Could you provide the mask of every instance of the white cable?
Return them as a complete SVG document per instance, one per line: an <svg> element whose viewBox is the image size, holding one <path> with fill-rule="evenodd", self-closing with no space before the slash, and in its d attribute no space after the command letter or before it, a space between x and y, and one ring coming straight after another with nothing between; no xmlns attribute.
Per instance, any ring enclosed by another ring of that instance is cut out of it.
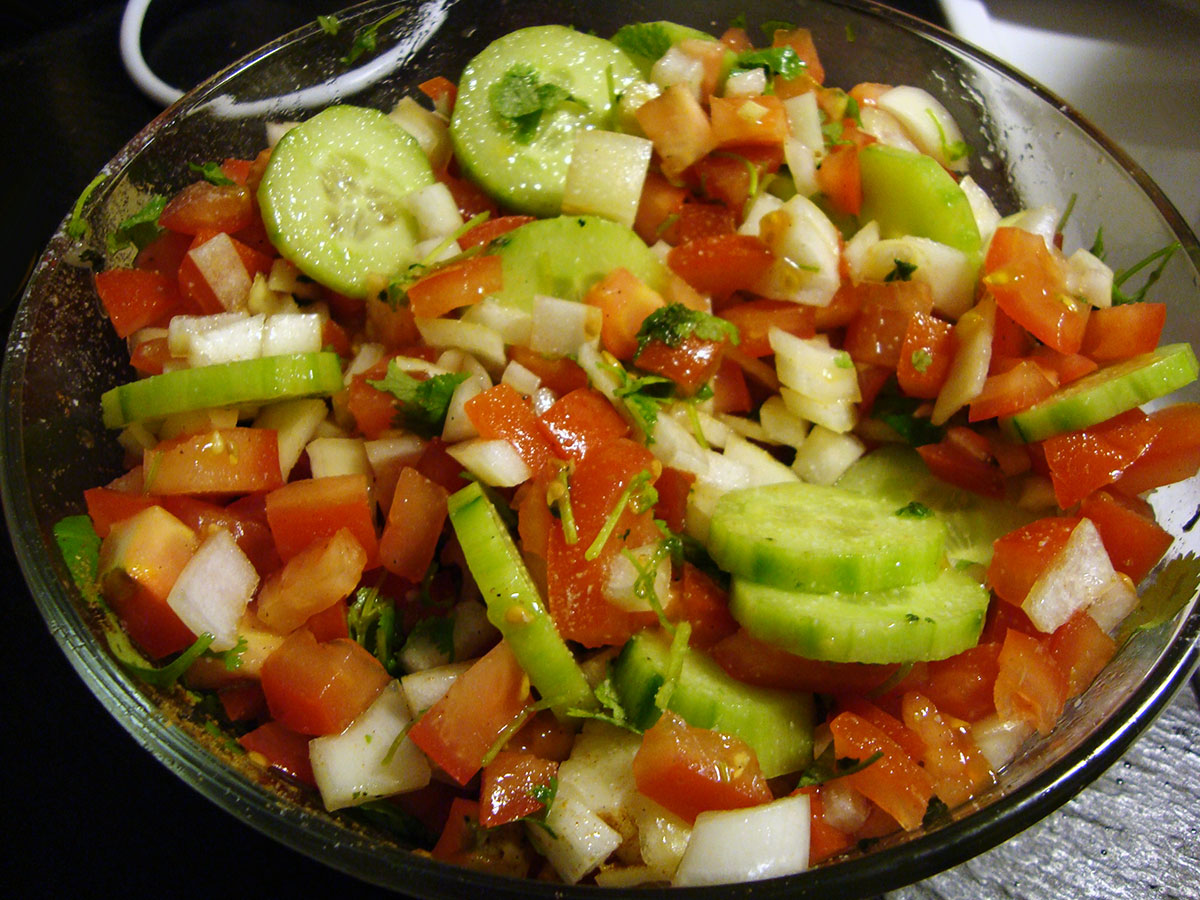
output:
<svg viewBox="0 0 1200 900"><path fill-rule="evenodd" d="M165 83L150 69L143 56L141 48L141 33L145 16L152 0L128 0L122 16L119 39L120 54L127 73L143 93L165 106L169 106L183 96L183 91Z"/></svg>

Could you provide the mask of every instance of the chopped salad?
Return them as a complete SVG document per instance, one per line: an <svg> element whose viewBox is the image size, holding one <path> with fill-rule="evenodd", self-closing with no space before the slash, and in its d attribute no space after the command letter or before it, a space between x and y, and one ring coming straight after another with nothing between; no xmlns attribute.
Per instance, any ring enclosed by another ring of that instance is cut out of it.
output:
<svg viewBox="0 0 1200 900"><path fill-rule="evenodd" d="M828 863L896 830L913 830L984 792L1034 733L1047 734L1115 653L1143 582L1172 544L1144 495L1200 468L1200 405L1142 406L1196 379L1191 346L1159 343L1167 308L1145 297L1172 248L1114 272L1102 246L1063 247L1064 211L1041 207L1001 213L968 173L971 149L944 103L915 85L828 85L809 30L774 22L758 46L740 24L716 37L672 22L630 23L608 39L554 24L520 29L490 44L454 80L436 76L386 112L342 103L278 128L256 159L195 160L196 182L150 203L109 238L126 261L96 274L96 291L138 377L103 394L103 417L126 452L127 472L85 492L87 514L62 520L55 532L85 594L110 616L112 649L135 675L200 702L250 759L313 791L326 809L372 821L438 860L501 874L612 886L718 884L789 874Z"/></svg>

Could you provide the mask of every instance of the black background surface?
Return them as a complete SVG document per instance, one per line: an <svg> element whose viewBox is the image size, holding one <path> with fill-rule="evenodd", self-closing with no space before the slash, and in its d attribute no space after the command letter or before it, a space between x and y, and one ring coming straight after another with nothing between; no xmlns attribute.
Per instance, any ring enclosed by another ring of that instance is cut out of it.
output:
<svg viewBox="0 0 1200 900"><path fill-rule="evenodd" d="M354 882L267 839L210 803L144 752L88 691L52 638L23 584L7 535L0 543L0 611L7 626L0 658L0 689L4 709L0 777L3 820L3 882L31 897L165 897L395 896ZM26 274L48 238L92 176L161 109L137 90L123 69L117 49L122 3L79 0L36 0L7 15L0 31L0 142L5 169L0 175L4 238L0 243L0 320L5 336ZM147 15L143 43L148 64L165 81L185 88L270 39L338 8L337 0L248 0L221 2L159 0ZM935 2L910 1L893 4L940 22Z"/></svg>

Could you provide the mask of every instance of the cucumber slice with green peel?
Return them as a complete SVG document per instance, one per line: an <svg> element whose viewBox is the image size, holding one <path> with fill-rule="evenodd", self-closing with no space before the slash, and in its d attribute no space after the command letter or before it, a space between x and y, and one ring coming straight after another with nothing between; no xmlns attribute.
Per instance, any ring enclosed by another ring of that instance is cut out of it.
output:
<svg viewBox="0 0 1200 900"><path fill-rule="evenodd" d="M452 494L448 500L449 518L471 573L483 596L489 621L498 629L543 700L557 714L564 717L571 708L592 709L597 702L581 668L557 630L508 530L491 501L476 481Z"/></svg>
<svg viewBox="0 0 1200 900"><path fill-rule="evenodd" d="M269 239L279 252L311 278L348 296L363 297L369 275L390 277L412 263L418 234L416 222L402 201L408 194L435 181L430 164L417 142L402 127L377 110L347 105L330 107L286 132L273 150L257 195Z"/></svg>
<svg viewBox="0 0 1200 900"><path fill-rule="evenodd" d="M652 65L667 52L671 46L687 39L715 41L714 36L692 27L665 20L649 22L633 23L622 26L610 40L625 52L638 67L644 78L649 78ZM731 50L728 55L731 59L737 56Z"/></svg>
<svg viewBox="0 0 1200 900"><path fill-rule="evenodd" d="M812 762L812 734L815 714L813 700L810 694L757 687L735 680L703 652L689 648L666 706L695 727L708 728L741 738L754 749L766 778L804 769ZM662 713L654 701L666 679L670 660L670 638L660 631L644 631L630 638L613 665L611 679L622 705L635 727L649 728Z"/></svg>
<svg viewBox="0 0 1200 900"><path fill-rule="evenodd" d="M797 482L731 490L718 499L709 526L708 551L720 567L731 574L786 589L820 592L878 590L926 581L936 576L945 560L946 527L939 518L901 515L896 504L836 487Z"/></svg>
<svg viewBox="0 0 1200 900"><path fill-rule="evenodd" d="M983 626L991 593L967 573L947 567L932 581L887 590L856 593L816 593L785 590L735 577L731 583L730 610L735 619L753 636L796 655L831 662L900 663L947 658L977 644Z"/></svg>
<svg viewBox="0 0 1200 900"><path fill-rule="evenodd" d="M994 540L1034 520L1038 514L1003 500L987 497L955 487L934 476L916 451L905 445L886 444L855 461L836 483L837 487L885 500L897 509L914 502L927 506L943 521L947 528L946 555L952 560L961 560L984 565L990 563Z"/></svg>
<svg viewBox="0 0 1200 900"><path fill-rule="evenodd" d="M160 418L168 415L216 407L262 404L287 399L332 395L344 388L340 359L334 352L312 352L307 353L272 356L167 372L121 385L101 395L102 417L107 428L121 428L134 422Z"/></svg>
<svg viewBox="0 0 1200 900"><path fill-rule="evenodd" d="M1058 434L1087 428L1183 387L1195 380L1200 372L1195 354L1188 343L1176 343L1159 347L1147 353L1106 366L1060 388L1043 400L1022 411L998 420L1001 430L1014 440L1035 442Z"/></svg>
<svg viewBox="0 0 1200 900"><path fill-rule="evenodd" d="M455 154L465 173L499 202L513 211L542 217L557 215L561 208L563 190L577 132L586 128L612 128L618 98L630 83L641 80L638 69L628 56L608 40L556 25L530 27L514 31L491 43L467 65L461 76L450 127Z"/></svg>
<svg viewBox="0 0 1200 900"><path fill-rule="evenodd" d="M527 223L501 237L496 252L502 259L503 289L495 297L520 309L531 310L534 295L538 294L579 301L591 286L617 267L623 267L660 292L665 286L668 270L634 231L616 222L593 216L562 216Z"/></svg>
<svg viewBox="0 0 1200 900"><path fill-rule="evenodd" d="M859 218L864 224L874 219L879 225L882 237L889 238L911 235L927 238L960 250L977 263L980 259L981 237L966 194L940 164L930 156L877 143L861 148L859 156L863 198Z"/></svg>

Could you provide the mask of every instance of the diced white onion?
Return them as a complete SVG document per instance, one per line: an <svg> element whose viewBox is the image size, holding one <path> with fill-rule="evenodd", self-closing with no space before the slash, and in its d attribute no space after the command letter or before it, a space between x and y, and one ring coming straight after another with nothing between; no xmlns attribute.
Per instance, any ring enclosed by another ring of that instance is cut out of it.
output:
<svg viewBox="0 0 1200 900"><path fill-rule="evenodd" d="M786 387L781 387L780 394L788 410L798 417L835 432L842 433L852 430L858 422L858 408L854 401L843 399L828 401L819 401Z"/></svg>
<svg viewBox="0 0 1200 900"><path fill-rule="evenodd" d="M810 819L810 803L807 794L787 796L762 805L743 809L701 812L697 817L688 846L672 881L673 886L695 886L737 883L784 876L804 871L808 868Z"/></svg>
<svg viewBox="0 0 1200 900"><path fill-rule="evenodd" d="M866 822L871 810L871 804L863 794L849 785L846 779L834 779L823 784L821 788L821 798L823 806L823 817L826 823L835 828L849 834L856 832Z"/></svg>
<svg viewBox="0 0 1200 900"><path fill-rule="evenodd" d="M637 135L599 129L588 129L577 132L564 185L561 210L564 215L583 214L601 216L629 227L633 226L653 151L653 144L647 139Z"/></svg>
<svg viewBox="0 0 1200 900"><path fill-rule="evenodd" d="M443 440L451 444L477 437L479 433L465 411L465 404L488 387L478 376L471 375L457 385L447 406L442 435Z"/></svg>
<svg viewBox="0 0 1200 900"><path fill-rule="evenodd" d="M790 137L797 141L819 160L825 152L825 144L820 110L818 106L816 92L810 91L782 100L788 122Z"/></svg>
<svg viewBox="0 0 1200 900"><path fill-rule="evenodd" d="M1111 306L1114 274L1110 267L1086 249L1080 247L1066 259L1066 285L1068 293L1083 299L1095 308L1106 308Z"/></svg>
<svg viewBox="0 0 1200 900"><path fill-rule="evenodd" d="M810 423L800 418L790 411L780 395L773 395L764 402L759 411L759 421L770 440L796 448L802 446L809 431Z"/></svg>
<svg viewBox="0 0 1200 900"><path fill-rule="evenodd" d="M864 106L859 109L862 131L874 137L882 144L911 152L921 152L909 137L907 131L896 117L889 112L877 106Z"/></svg>
<svg viewBox="0 0 1200 900"><path fill-rule="evenodd" d="M490 371L499 372L507 362L504 339L493 329L467 320L439 318L426 319L422 318L415 321L424 343L439 349L453 347L471 353Z"/></svg>
<svg viewBox="0 0 1200 900"><path fill-rule="evenodd" d="M1076 611L1087 608L1113 586L1122 584L1120 577L1113 567L1096 527L1089 519L1083 518L1073 530L1066 543L1033 584L1021 605L1033 624L1042 632L1049 633L1063 625Z"/></svg>
<svg viewBox="0 0 1200 900"><path fill-rule="evenodd" d="M798 194L790 199L778 210L764 217L760 225L760 235L778 257L760 288L761 295L776 299L790 300L818 307L828 306L840 283L839 265L842 240L835 227L823 211L805 196Z"/></svg>
<svg viewBox="0 0 1200 900"><path fill-rule="evenodd" d="M442 239L460 229L464 223L457 203L449 189L443 182L435 181L412 192L404 197L402 203L415 219L418 227L419 240Z"/></svg>
<svg viewBox="0 0 1200 900"><path fill-rule="evenodd" d="M432 169L438 170L445 166L452 154L452 146L447 123L441 116L425 107L411 97L406 96L401 99L388 116L413 137L429 159Z"/></svg>
<svg viewBox="0 0 1200 900"><path fill-rule="evenodd" d="M686 87L693 96L699 99L701 85L706 71L702 61L684 51L679 45L674 45L652 65L649 80L663 89L678 84Z"/></svg>
<svg viewBox="0 0 1200 900"><path fill-rule="evenodd" d="M429 784L432 771L427 758L405 734L412 720L412 715L398 682L393 680L359 716L340 734L317 737L309 742L309 755L315 780L325 806L330 811L358 805L372 800L417 790Z"/></svg>
<svg viewBox="0 0 1200 900"><path fill-rule="evenodd" d="M260 352L262 356L269 356L316 352L322 350L322 324L321 317L312 313L278 313L266 317L263 327Z"/></svg>
<svg viewBox="0 0 1200 900"><path fill-rule="evenodd" d="M959 172L967 171L969 160L965 154L955 155L948 151L961 144L963 137L961 129L945 107L927 91L913 86L902 85L890 89L877 98L876 106L894 116L901 124L914 144L924 153L931 156L946 168Z"/></svg>
<svg viewBox="0 0 1200 900"><path fill-rule="evenodd" d="M289 295L312 301L320 301L323 296L323 290L320 284L303 274L295 264L279 256L273 261L266 279L266 285L273 292Z"/></svg>
<svg viewBox="0 0 1200 900"><path fill-rule="evenodd" d="M603 593L606 600L619 608L629 612L652 612L653 607L648 596L639 596L637 588L642 574L641 570L650 564L658 550L658 545L647 545L636 548L626 548L629 555L624 552L616 554L609 565ZM661 602L665 602L670 588L670 561L665 557L657 562L652 585L654 594Z"/></svg>
<svg viewBox="0 0 1200 900"><path fill-rule="evenodd" d="M992 341L995 325L995 302L986 298L960 317L954 328L956 351L945 382L939 392L930 419L934 425L942 425L956 412L980 394L987 377L991 356Z"/></svg>
<svg viewBox="0 0 1200 900"><path fill-rule="evenodd" d="M232 649L237 642L237 626L259 582L258 572L226 529L217 529L210 533L183 568L167 597L167 603L185 625L195 634L210 633L215 637L209 649L221 651Z"/></svg>
<svg viewBox="0 0 1200 900"><path fill-rule="evenodd" d="M599 334L602 314L598 306L543 295L534 295L532 303L532 325L528 347L536 352L551 357L575 356L579 347Z"/></svg>
<svg viewBox="0 0 1200 900"><path fill-rule="evenodd" d="M411 709L419 714L429 709L446 694L450 687L474 662L474 658L415 670L401 677L400 681Z"/></svg>
<svg viewBox="0 0 1200 900"><path fill-rule="evenodd" d="M755 486L793 482L798 480L797 474L786 465L778 460L766 450L743 437L735 433L730 435L723 452L724 457L745 467L748 473L750 485Z"/></svg>
<svg viewBox="0 0 1200 900"><path fill-rule="evenodd" d="M490 439L474 438L448 447L447 452L484 484L494 487L513 487L529 479L533 473L512 444L504 439Z"/></svg>
<svg viewBox="0 0 1200 900"><path fill-rule="evenodd" d="M1049 249L1054 247L1055 234L1060 217L1058 209L1048 205L1043 205L1037 207L1029 208L1005 217L1000 220L997 227L1008 227L1017 228L1041 236Z"/></svg>
<svg viewBox="0 0 1200 900"><path fill-rule="evenodd" d="M254 421L255 427L276 431L281 474L286 479L306 446L313 437L318 426L328 416L328 408L325 401L319 398L302 398L274 403L263 407Z"/></svg>
<svg viewBox="0 0 1200 900"><path fill-rule="evenodd" d="M983 244L987 244L1000 221L1000 216L991 199L970 175L964 175L958 184L966 196L982 240Z"/></svg>
<svg viewBox="0 0 1200 900"><path fill-rule="evenodd" d="M858 272L860 280L883 281L894 271L899 261L914 267L910 276L911 280L929 285L934 309L952 319L956 319L971 307L975 298L977 267L963 251L926 238L906 235L896 238L879 240L870 246L861 257Z"/></svg>
<svg viewBox="0 0 1200 900"><path fill-rule="evenodd" d="M1087 608L1088 613L1106 633L1112 632L1133 610L1139 604L1139 597L1131 579L1122 573L1118 573L1109 585Z"/></svg>
<svg viewBox="0 0 1200 900"><path fill-rule="evenodd" d="M312 478L330 477L354 474L362 474L371 477L372 471L364 442L361 438L345 437L322 437L311 440L305 449L310 465Z"/></svg>
<svg viewBox="0 0 1200 900"><path fill-rule="evenodd" d="M759 234L761 219L767 214L783 207L783 201L774 195L766 192L760 192L753 198L742 223L738 228L738 233L755 236Z"/></svg>
<svg viewBox="0 0 1200 900"><path fill-rule="evenodd" d="M1033 733L1033 727L1022 719L1003 720L998 714L993 713L970 725L970 736L983 754L992 770L998 771L1014 759L1026 740Z"/></svg>
<svg viewBox="0 0 1200 900"><path fill-rule="evenodd" d="M842 400L856 402L862 399L856 370L850 357L845 351L829 346L828 342L798 337L772 325L768 332L769 343L775 355L775 366L781 384L818 402L823 403Z"/></svg>
<svg viewBox="0 0 1200 900"><path fill-rule="evenodd" d="M463 312L460 320L481 325L499 334L505 343L518 346L529 346L532 327L532 314L513 305L488 297L473 305Z"/></svg>
<svg viewBox="0 0 1200 900"><path fill-rule="evenodd" d="M830 485L836 482L847 469L865 453L866 449L862 441L852 433L838 433L818 424L812 428L804 442L797 451L792 468L802 480L815 484Z"/></svg>
<svg viewBox="0 0 1200 900"><path fill-rule="evenodd" d="M731 73L727 78L723 90L723 96L728 97L757 96L764 94L767 88L766 70L758 68Z"/></svg>

